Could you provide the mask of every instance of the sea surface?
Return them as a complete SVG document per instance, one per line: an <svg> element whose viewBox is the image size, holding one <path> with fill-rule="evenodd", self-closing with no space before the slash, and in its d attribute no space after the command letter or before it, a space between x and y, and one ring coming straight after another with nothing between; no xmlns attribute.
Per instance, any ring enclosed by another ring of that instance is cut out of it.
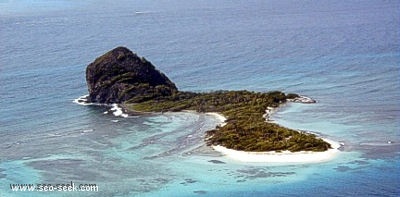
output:
<svg viewBox="0 0 400 197"><path fill-rule="evenodd" d="M400 196L400 1L394 0L337 1L255 0L151 0L118 1L92 0L75 1L63 0L0 0L0 196L214 196ZM204 145L204 132L218 125L218 119L206 114L184 112L122 117L113 115L112 106L78 105L72 101L87 93L85 67L97 57L118 46L125 46L149 60L175 82L180 90L202 92L217 90L248 90L265 92L275 90L298 93L316 99L316 104L285 104L271 117L282 126L316 132L321 136L343 143L343 148L339 155L331 161L317 164L293 164L243 163L226 158ZM76 184L98 184L98 192L18 192L10 190L10 184L56 184L72 182Z"/></svg>

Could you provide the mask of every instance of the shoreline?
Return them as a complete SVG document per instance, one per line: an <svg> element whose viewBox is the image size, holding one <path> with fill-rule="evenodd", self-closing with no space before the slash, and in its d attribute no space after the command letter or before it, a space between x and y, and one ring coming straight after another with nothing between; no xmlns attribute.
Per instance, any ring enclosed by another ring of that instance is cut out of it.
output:
<svg viewBox="0 0 400 197"><path fill-rule="evenodd" d="M223 146L219 145L214 145L210 147L214 150L218 152L227 157L241 162L258 163L280 163L284 164L291 163L319 163L328 161L334 159L334 158L340 150L338 149L342 146L339 143L325 138L320 138L330 144L332 148L322 152L306 151L295 152L285 151L278 152L274 151L260 152L253 152L241 151L227 148ZM123 104L114 104L116 103L104 105L112 108L107 112L112 112L114 116L120 116L124 118L128 117L129 112L131 112L127 106ZM222 127L226 125L227 118L220 113L216 112L207 112L206 115L213 116L219 122L216 126ZM266 122L274 122L270 117L276 110L277 108L269 107L265 110L265 114L263 116ZM87 103L85 97L88 95L84 95L74 100L73 102L82 105L103 105L105 104ZM182 110L185 112L193 113L196 111L186 110ZM149 114L145 112L144 112L143 114ZM124 113L125 110L128 114ZM135 112L136 113L143 113L141 112Z"/></svg>
<svg viewBox="0 0 400 197"><path fill-rule="evenodd" d="M293 163L320 163L329 161L335 158L339 152L338 148L340 148L340 144L331 140L323 138L322 139L330 144L331 144L332 148L326 151L322 152L305 151L295 152L286 151L278 152L273 151L263 152L253 152L239 151L227 148L219 145L215 146L211 146L214 150L231 159L236 160L241 162L258 163L280 163L284 164Z"/></svg>
<svg viewBox="0 0 400 197"><path fill-rule="evenodd" d="M284 151L278 152L274 151L260 152L253 152L241 151L230 149L220 145L214 146L216 145L211 146L213 150L214 150L231 159L242 162L255 163L280 163L285 164L292 163L320 163L329 161L335 158L340 151L341 143L325 138L320 138L331 145L331 148L327 150L322 152L308 151L302 151L296 152ZM221 122L217 125L222 127L226 125L227 118L221 114L216 112L209 112L205 114L213 116ZM273 122L270 118L271 115L276 108L268 108L265 113L264 118L269 122Z"/></svg>
<svg viewBox="0 0 400 197"><path fill-rule="evenodd" d="M221 122L217 125L221 127L222 127L226 125L227 124L226 122L227 118L221 114L216 112L208 112L205 114L212 116L213 116L218 120Z"/></svg>

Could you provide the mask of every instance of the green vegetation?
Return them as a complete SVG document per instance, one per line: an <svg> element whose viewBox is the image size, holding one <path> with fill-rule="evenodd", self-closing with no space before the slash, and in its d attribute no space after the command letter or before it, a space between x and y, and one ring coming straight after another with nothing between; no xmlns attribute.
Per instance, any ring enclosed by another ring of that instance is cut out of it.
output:
<svg viewBox="0 0 400 197"><path fill-rule="evenodd" d="M329 144L313 135L289 129L267 121L264 116L268 107L276 107L290 99L296 102L315 102L306 98L302 98L295 94L287 94L277 91L265 93L261 93L246 91L221 91L206 93L180 92L175 84L143 57L138 56L125 47L118 47L103 55L87 66L86 71L86 79L89 91L88 101L102 103L124 103L127 108L135 111L150 112L157 112L191 110L199 112L217 112L223 114L227 119L225 126L208 131L206 140L208 145L221 145L232 149L250 151L324 151L330 148Z"/></svg>
<svg viewBox="0 0 400 197"><path fill-rule="evenodd" d="M298 97L297 93L285 95L284 93L277 91L265 93L260 93L245 91L220 91L209 93L203 93L181 92L177 91L173 95L164 97L157 97L150 100L144 99L138 102L138 99L130 100L125 103L128 108L136 111L149 112L182 111L180 110L194 110L198 112L217 112L222 114L227 118L226 125L222 127L217 126L215 129L208 131L206 141L208 145L221 145L231 149L249 151L281 151L288 150L293 152L300 151L324 151L330 148L330 144L312 134L297 131L280 126L274 123L267 122L263 116L267 107L277 107L288 99ZM160 92L155 93L160 95Z"/></svg>

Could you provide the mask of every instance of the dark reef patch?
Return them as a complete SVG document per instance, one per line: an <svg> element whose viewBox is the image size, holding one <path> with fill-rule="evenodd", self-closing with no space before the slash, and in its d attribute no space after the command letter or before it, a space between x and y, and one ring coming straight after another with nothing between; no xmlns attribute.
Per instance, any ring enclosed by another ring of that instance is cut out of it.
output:
<svg viewBox="0 0 400 197"><path fill-rule="evenodd" d="M210 162L216 164L224 164L226 163L218 160L210 160L207 162Z"/></svg>

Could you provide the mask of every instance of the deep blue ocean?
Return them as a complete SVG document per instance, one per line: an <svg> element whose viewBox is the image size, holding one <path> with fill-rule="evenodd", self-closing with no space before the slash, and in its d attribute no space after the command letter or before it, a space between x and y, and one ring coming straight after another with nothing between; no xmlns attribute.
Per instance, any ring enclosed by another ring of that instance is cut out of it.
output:
<svg viewBox="0 0 400 197"><path fill-rule="evenodd" d="M400 196L400 0L341 0L337 1L257 0L150 0L119 1L91 0L76 1L64 0L0 0L0 196L234 196ZM266 164L243 163L225 158L203 144L204 132L215 127L218 121L210 115L187 112L121 117L108 113L110 107L77 105L73 100L88 93L85 78L85 67L97 57L118 46L125 46L149 60L176 83L180 90L202 92L217 90L248 90L265 92L275 90L298 93L316 99L317 104L285 104L271 117L277 122L287 127L313 131L324 137L343 143L343 149L336 158L328 162L316 164ZM94 183L99 186L99 192L15 192L10 189L10 184L67 183L71 181L78 184Z"/></svg>

